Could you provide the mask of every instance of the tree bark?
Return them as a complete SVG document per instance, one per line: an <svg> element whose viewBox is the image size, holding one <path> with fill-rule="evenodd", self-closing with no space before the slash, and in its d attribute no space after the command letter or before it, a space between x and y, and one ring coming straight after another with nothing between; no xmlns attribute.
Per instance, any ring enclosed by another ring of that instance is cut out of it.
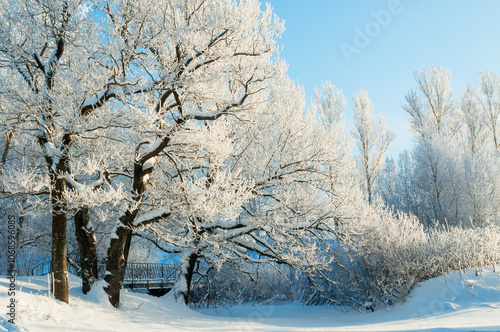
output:
<svg viewBox="0 0 500 332"><path fill-rule="evenodd" d="M98 276L97 266L98 262L97 255L97 244L94 231L89 222L89 208L84 207L75 213L75 235L78 243L80 255L80 261L82 284L82 290L84 294L88 293Z"/></svg>
<svg viewBox="0 0 500 332"><path fill-rule="evenodd" d="M196 252L192 252L192 251L182 255L184 256L180 267L172 290L175 299L179 303L187 304L191 293L192 279L195 266L197 260L199 256Z"/></svg>
<svg viewBox="0 0 500 332"><path fill-rule="evenodd" d="M108 295L110 302L114 307L118 307L120 300L120 291L122 287L130 246L132 231L132 225L140 209L136 206L131 210L127 210L119 219L115 227L115 234L113 234L107 252L106 270L105 279L107 285L104 289ZM141 202L149 180L149 174L153 171L153 167L144 171L142 162L136 162L134 166L134 178L132 188L133 195L132 198L135 202Z"/></svg>
<svg viewBox="0 0 500 332"><path fill-rule="evenodd" d="M52 259L51 263L53 275L53 292L55 299L68 303L69 301L69 284L67 270L66 254L67 256L66 241L67 213L63 201L63 196L65 188L65 180L52 173L51 176L52 188L51 192L52 210Z"/></svg>
<svg viewBox="0 0 500 332"><path fill-rule="evenodd" d="M21 215L18 221L18 225L16 233L16 241L15 243L16 247L14 259L14 264L8 264L8 275L11 275L16 268L20 237L22 228L23 226L24 216ZM6 141L3 153L0 162L0 174L1 174L6 163L7 159L12 143L14 131L9 131L6 135Z"/></svg>
<svg viewBox="0 0 500 332"><path fill-rule="evenodd" d="M124 245L124 267L125 267L122 272L122 275L121 280L123 280L126 267L128 263L129 254L131 246L132 232L128 232L128 233L126 236L125 242Z"/></svg>
<svg viewBox="0 0 500 332"><path fill-rule="evenodd" d="M105 280L107 285L104 289L108 296L111 304L116 308L120 302L120 291L122 287L124 275L126 267L124 254L126 241L133 231L125 226L125 222L131 218L131 214L128 210L125 215L120 218L121 225L116 228L107 251L107 255Z"/></svg>
<svg viewBox="0 0 500 332"><path fill-rule="evenodd" d="M11 131L6 135L7 137L7 138L2 156L0 162L0 167L3 167L6 163L7 157L10 150L13 137L14 133L15 132Z"/></svg>
<svg viewBox="0 0 500 332"><path fill-rule="evenodd" d="M63 155L56 165L52 165L53 159L46 155L46 159L49 170L51 186L52 222L52 254L51 261L53 284L53 294L56 299L66 303L69 303L69 284L67 270L67 239L66 235L67 229L67 207L66 200L64 196L66 189L66 179L61 175L68 173L69 167L67 153L72 144L72 138L70 134L64 134L63 139L62 146L64 146ZM38 141L44 146L43 138Z"/></svg>

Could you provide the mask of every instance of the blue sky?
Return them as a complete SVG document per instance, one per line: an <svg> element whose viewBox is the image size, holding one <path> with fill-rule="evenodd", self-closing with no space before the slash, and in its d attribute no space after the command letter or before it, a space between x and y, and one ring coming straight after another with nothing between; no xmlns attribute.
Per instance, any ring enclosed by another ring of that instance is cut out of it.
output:
<svg viewBox="0 0 500 332"><path fill-rule="evenodd" d="M458 96L467 83L476 85L478 70L494 70L500 72L500 1L430 0L355 0L269 0L275 12L285 22L286 30L279 42L284 46L280 56L289 63L289 76L303 86L309 101L315 86L320 86L322 81L330 81L344 92L349 101L346 107L346 126L352 126L352 94L360 88L366 89L375 106L375 113L386 116L389 128L397 135L390 152L396 157L402 150L411 148L412 142L405 113L402 108L405 94L416 85L412 73L421 67L444 66L451 71L454 96ZM390 13L390 18L382 14L382 26L372 14L381 12ZM366 38L360 37L359 31L366 33L367 28L369 33ZM357 48L355 53L348 45Z"/></svg>

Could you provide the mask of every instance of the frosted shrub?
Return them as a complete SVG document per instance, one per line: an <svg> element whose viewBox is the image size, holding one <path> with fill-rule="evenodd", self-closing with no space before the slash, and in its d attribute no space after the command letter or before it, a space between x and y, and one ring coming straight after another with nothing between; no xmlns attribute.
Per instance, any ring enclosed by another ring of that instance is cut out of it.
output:
<svg viewBox="0 0 500 332"><path fill-rule="evenodd" d="M374 205L360 212L359 219L345 227L345 237L329 243L334 261L328 269L321 269L307 275L294 270L294 267L247 263L243 265L224 264L218 269L199 264L191 302L196 306L219 306L243 303L275 303L299 301L307 305L331 304L370 309L403 302L417 284L425 280L442 275L453 270L463 270L475 267L479 270L481 266L494 264L500 260L500 229L494 224L478 228L449 227L437 226L426 228L416 217L400 213L395 214L379 205Z"/></svg>
<svg viewBox="0 0 500 332"><path fill-rule="evenodd" d="M218 270L205 264L199 264L197 273L195 275L194 287L190 301L194 307L204 306L207 307L214 307L246 303L261 303L272 304L295 301L300 301L303 297L304 290L308 288L308 282L304 275L290 267L285 265L272 266L268 264L251 264L247 263L240 266L229 264L223 264Z"/></svg>
<svg viewBox="0 0 500 332"><path fill-rule="evenodd" d="M368 302L383 303L390 305L404 300L417 283L430 278L438 276L453 270L460 270L494 264L499 260L500 238L500 231L497 225L490 225L479 228L446 227L438 226L426 229L415 217L402 214L393 215L390 211L381 208L380 213L368 213L363 216L356 228L351 230L352 234L351 241L346 243L347 249L351 251L354 259L359 264L352 271L356 276L358 291L358 296Z"/></svg>
<svg viewBox="0 0 500 332"><path fill-rule="evenodd" d="M433 229L430 235L430 248L440 269L434 272L438 275L453 270L460 270L494 264L499 261L499 256L500 232L498 226L492 224L478 228L464 228L460 227L440 228Z"/></svg>

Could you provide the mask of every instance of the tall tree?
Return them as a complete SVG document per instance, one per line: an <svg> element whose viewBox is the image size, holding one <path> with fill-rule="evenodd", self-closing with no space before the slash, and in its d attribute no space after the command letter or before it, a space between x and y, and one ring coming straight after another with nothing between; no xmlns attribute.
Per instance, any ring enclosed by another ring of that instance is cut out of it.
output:
<svg viewBox="0 0 500 332"><path fill-rule="evenodd" d="M406 112L417 141L417 146L414 153L416 162L419 163L416 176L419 177L417 190L421 190L421 197L425 198L425 208L421 209L424 215L419 215L422 221L431 223L437 220L444 221L450 218L446 204L451 201L446 198L451 196L453 190L448 179L448 170L446 158L440 152L452 146L450 140L458 136L456 128L453 124L452 116L456 110L452 97L450 82L451 77L449 72L441 67L433 67L428 71L422 69L414 73L418 88L410 91L405 98L405 103L403 107Z"/></svg>
<svg viewBox="0 0 500 332"><path fill-rule="evenodd" d="M342 91L334 86L331 82L327 81L322 83L321 90L316 88L314 94L311 104L311 110L319 116L321 122L326 126L331 127L341 125L344 117L344 108L347 101Z"/></svg>
<svg viewBox="0 0 500 332"><path fill-rule="evenodd" d="M498 167L493 166L498 160L497 147L495 143L496 137L496 127L494 119L495 106L497 102L493 98L492 86L498 85L498 76L494 73L480 73L480 86L478 90L468 85L462 94L460 104L462 131L461 159L463 164L461 178L463 193L463 212L461 218L465 222L469 220L472 225L481 226L495 220L498 213L495 202L499 197L498 182Z"/></svg>
<svg viewBox="0 0 500 332"><path fill-rule="evenodd" d="M413 151L411 168L405 167L410 173L399 169L399 173L410 181L405 181L411 188L413 192L409 211L418 216L422 222L431 224L438 222L448 225L479 226L498 221L498 184L498 167L492 166L499 161L495 141L495 122L497 102L498 76L494 73L480 73L479 88L467 86L457 102L453 101L450 83L450 74L446 69L433 67L430 71L420 70L415 73L418 88L407 93L405 106L417 143ZM403 189L397 180L398 192Z"/></svg>
<svg viewBox="0 0 500 332"><path fill-rule="evenodd" d="M224 0L216 2L198 1L158 1L107 3L103 2L99 8L109 19L111 30L120 31L115 37L118 45L127 49L123 54L133 59L134 64L125 69L131 80L140 77L153 82L150 89L141 91L141 98L130 97L128 103L150 114L152 120L137 137L135 152L128 164L132 179L128 206L122 214L117 217L107 254L106 290L113 305L117 306L133 230L169 217L176 213L172 206L168 205L154 211L144 210L155 197L148 194L149 183L160 171L157 166L164 163L175 165L175 156L188 153L181 148L188 145L182 139L205 123L216 122L229 115L236 115L244 110L251 110L255 103L261 102L271 79L284 70L282 64L273 60L272 55L278 50L274 42L282 30L282 23L273 16L269 6L262 12L257 1L240 2Z"/></svg>
<svg viewBox="0 0 500 332"><path fill-rule="evenodd" d="M353 182L348 180L353 165L349 155L349 146L337 122L326 128L317 119L317 114L305 112L302 92L284 77L277 77L270 85L269 95L251 109L239 113L237 118L229 118L192 129L183 141L191 146L178 150L172 148L169 152L172 163L165 163L159 158L158 166L168 175L151 177L151 185L155 190L155 198L177 207L169 218L152 225L150 229L139 233L167 252L181 254L181 268L172 291L176 301L186 302L189 297L191 279L196 259L203 259L216 267L225 262L236 264L245 262L289 265L304 272L310 272L327 267L332 257L328 248L339 232L334 226L336 220L344 220L344 213L351 210L352 191L344 188ZM154 215L154 211L136 219L141 221Z"/></svg>
<svg viewBox="0 0 500 332"><path fill-rule="evenodd" d="M62 113L72 113L76 105L71 105L72 98L68 98L69 87L66 83L71 77L62 78L61 73L72 67L69 60L77 61L78 56L72 57L73 50L78 49L81 41L85 41L92 32L92 25L84 24L79 13L81 8L79 1L44 1L40 2L24 1L17 2L1 1L0 6L1 10L0 51L2 65L9 68L14 77L13 82L2 82L5 89L1 93L6 93L10 98L9 111L17 107L25 112L22 116L29 121L45 160L50 181L50 198L52 206L52 261L54 294L57 299L68 303L68 282L66 262L66 225L67 213L64 195L66 188L63 174L69 171L69 152L73 143L73 131L70 123L65 123L66 117L61 118ZM64 61L63 55L68 60Z"/></svg>
<svg viewBox="0 0 500 332"><path fill-rule="evenodd" d="M479 74L479 88L481 92L480 103L485 116L485 122L490 132L492 141L494 146L497 150L500 149L500 102L498 98L500 91L500 78L497 72L481 72Z"/></svg>
<svg viewBox="0 0 500 332"><path fill-rule="evenodd" d="M481 147L484 146L485 136L484 138L485 120L484 115L479 102L477 93L475 89L469 85L468 85L462 93L460 103L461 119L464 129L464 139L466 146L466 148L471 156L474 156Z"/></svg>
<svg viewBox="0 0 500 332"><path fill-rule="evenodd" d="M366 194L367 200L371 205L373 198L373 194L376 184L377 179L384 165L386 153L394 139L394 134L386 129L385 119L379 117L377 124L373 118L373 113L374 107L365 90L360 90L353 97L354 103L355 129L353 135L357 143L358 151L357 163L360 173L363 179L362 186Z"/></svg>
<svg viewBox="0 0 500 332"><path fill-rule="evenodd" d="M123 57L110 55L109 51L113 51L113 35L118 34L108 24L100 24L98 17L88 12L96 8L86 1L59 1L55 0L37 1L26 0L14 2L0 1L0 62L3 74L0 83L1 94L8 102L4 104L7 115L7 125L16 131L30 158L29 170L26 166L16 182L32 187L26 191L33 193L40 192L40 186L45 187L51 207L52 225L52 264L54 292L55 298L68 302L68 284L66 260L66 238L68 213L72 210L79 210L114 199L109 195L102 195L109 187L93 193L88 189L92 183L79 183L75 176L81 171L75 158L100 159L106 154L110 165L120 164L110 151L105 152L101 143L101 150L95 151L81 149L96 131L114 127L128 115L121 116L109 107L111 99L122 98L128 94L140 93L146 88L136 80L127 81L128 77L118 77L118 64L112 61L120 58L120 66L131 65L125 48L121 48ZM128 117L125 126L141 125L135 120ZM78 232L77 236L94 236L87 226L87 232ZM75 195L71 192L79 192L78 206L73 205ZM33 178L34 174L44 180L38 182ZM41 161L45 162L45 170L39 167ZM102 112L96 117L94 113L98 108ZM13 179L12 174L6 174L6 179ZM98 137L107 141L114 137ZM101 193L101 199L95 199Z"/></svg>

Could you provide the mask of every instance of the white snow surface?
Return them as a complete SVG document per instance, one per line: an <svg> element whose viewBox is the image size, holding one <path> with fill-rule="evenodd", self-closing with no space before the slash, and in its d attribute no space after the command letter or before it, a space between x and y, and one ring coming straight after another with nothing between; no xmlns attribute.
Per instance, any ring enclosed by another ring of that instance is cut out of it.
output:
<svg viewBox="0 0 500 332"><path fill-rule="evenodd" d="M124 291L120 308L115 310L109 303L100 283L87 295L82 294L78 277L70 276L70 305L53 300L47 293L47 277L18 277L17 282L17 315L15 327L6 321L5 308L9 299L7 295L8 281L7 277L0 277L0 307L4 308L0 318L0 331L41 331L46 332L89 331L500 331L500 273L487 266L480 275L476 275L474 270L469 270L464 273L454 272L422 283L414 291L406 303L373 312L360 312L332 306L305 307L296 303L277 305L242 305L212 309L192 309L175 303L169 294L160 298Z"/></svg>

